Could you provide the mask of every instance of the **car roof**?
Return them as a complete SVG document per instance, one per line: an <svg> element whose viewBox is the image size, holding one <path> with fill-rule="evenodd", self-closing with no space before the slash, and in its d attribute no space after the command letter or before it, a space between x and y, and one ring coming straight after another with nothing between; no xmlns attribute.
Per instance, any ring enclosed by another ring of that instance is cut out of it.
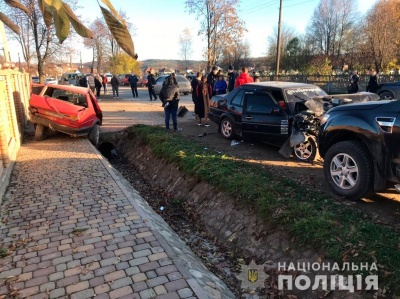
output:
<svg viewBox="0 0 400 299"><path fill-rule="evenodd" d="M253 87L260 88L268 88L287 89L305 87L313 87L311 88L318 87L318 86L310 84L304 83L291 82L279 81L266 81L268 82L264 82L250 83L242 85L243 88L255 88Z"/></svg>
<svg viewBox="0 0 400 299"><path fill-rule="evenodd" d="M86 94L88 92L88 88L84 87L75 86L69 85L65 85L49 84L48 87L51 87L59 89L66 90L76 93L82 94Z"/></svg>

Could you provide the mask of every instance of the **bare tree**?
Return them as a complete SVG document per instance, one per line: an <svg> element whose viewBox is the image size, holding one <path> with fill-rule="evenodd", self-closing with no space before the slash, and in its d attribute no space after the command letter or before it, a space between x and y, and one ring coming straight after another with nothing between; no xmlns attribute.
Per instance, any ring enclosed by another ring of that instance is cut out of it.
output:
<svg viewBox="0 0 400 299"><path fill-rule="evenodd" d="M93 39L84 39L84 44L87 48L91 48L93 51L93 59L91 68L93 72L94 66L94 62L97 61L97 69L98 73L102 73L103 63L107 56L112 56L110 47L114 44L109 43L110 39L108 34L108 30L104 23L102 19L97 18L89 27L93 33Z"/></svg>
<svg viewBox="0 0 400 299"><path fill-rule="evenodd" d="M212 66L216 64L220 57L224 48L225 47L230 45L235 41L242 36L245 29L243 21L238 17L237 10L239 0L186 0L186 6L189 12L195 14L201 22L201 28L198 35L203 35L207 41L206 55L207 59L207 69L210 70Z"/></svg>
<svg viewBox="0 0 400 299"><path fill-rule="evenodd" d="M179 37L179 42L178 40L179 46L179 54L184 62L185 67L187 70L188 66L188 61L191 56L193 52L192 47L192 37L188 28L185 28L182 33Z"/></svg>
<svg viewBox="0 0 400 299"><path fill-rule="evenodd" d="M278 28L276 25L273 29L273 30L272 34L267 37L268 46L267 50L267 54L270 60L275 62L273 62L275 68L275 66L276 62L277 48L276 48L278 36ZM286 49L290 41L294 39L297 35L297 34L294 28L286 24L282 24L281 33L281 40L280 38L281 43L280 45L282 50ZM285 51L281 51L281 59L284 60L285 55Z"/></svg>
<svg viewBox="0 0 400 299"><path fill-rule="evenodd" d="M244 66L248 66L249 62L250 52L250 46L248 42L246 41L236 41L238 42L234 42L231 46L223 48L221 62L225 67L232 66L235 68L233 69L239 69L239 68Z"/></svg>
<svg viewBox="0 0 400 299"><path fill-rule="evenodd" d="M346 43L351 41L352 37L351 33L354 29L356 25L357 11L356 2L353 0L320 0L320 2L314 11L309 25L307 29L307 38L309 43L312 47L314 54L322 54L328 56L333 56L338 57L344 53L343 47Z"/></svg>
<svg viewBox="0 0 400 299"><path fill-rule="evenodd" d="M364 47L364 51L367 56L375 67L378 72L387 69L390 62L399 57L400 27L399 19L400 15L400 3L396 0L379 0L369 12L368 14L363 28L365 37L367 41Z"/></svg>

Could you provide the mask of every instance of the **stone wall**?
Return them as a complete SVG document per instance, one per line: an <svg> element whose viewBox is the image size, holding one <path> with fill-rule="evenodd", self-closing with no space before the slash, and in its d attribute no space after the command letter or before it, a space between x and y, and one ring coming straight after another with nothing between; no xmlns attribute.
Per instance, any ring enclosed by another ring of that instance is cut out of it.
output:
<svg viewBox="0 0 400 299"><path fill-rule="evenodd" d="M23 132L28 120L28 111L30 92L30 79L29 74L20 72L13 70L5 69L7 70L0 70L0 203L6 189L16 156L20 148L23 137Z"/></svg>

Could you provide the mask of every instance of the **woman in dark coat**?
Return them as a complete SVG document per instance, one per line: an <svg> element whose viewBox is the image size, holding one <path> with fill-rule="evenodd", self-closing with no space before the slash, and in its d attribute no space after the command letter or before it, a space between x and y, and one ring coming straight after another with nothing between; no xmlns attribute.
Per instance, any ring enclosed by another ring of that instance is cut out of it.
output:
<svg viewBox="0 0 400 299"><path fill-rule="evenodd" d="M376 93L379 88L378 77L378 76L374 70L372 68L369 73L370 73L369 81L367 87L366 86L366 91L369 92Z"/></svg>
<svg viewBox="0 0 400 299"><path fill-rule="evenodd" d="M102 80L100 76L101 75L96 75L95 78L95 84L96 94L97 98L100 98L100 93L102 86Z"/></svg>
<svg viewBox="0 0 400 299"><path fill-rule="evenodd" d="M196 93L198 101L197 109L197 113L199 120L198 125L201 126L202 124L202 118L206 119L205 120L205 126L207 127L211 126L208 123L208 115L210 103L209 104L210 98L212 94L212 90L211 86L207 83L207 77L202 76L202 82L197 86Z"/></svg>
<svg viewBox="0 0 400 299"><path fill-rule="evenodd" d="M194 112L196 116L196 119L198 119L198 106L197 89L198 86L201 82L202 75L199 71L196 75L196 79L195 77L191 82L192 92L192 100L194 104Z"/></svg>

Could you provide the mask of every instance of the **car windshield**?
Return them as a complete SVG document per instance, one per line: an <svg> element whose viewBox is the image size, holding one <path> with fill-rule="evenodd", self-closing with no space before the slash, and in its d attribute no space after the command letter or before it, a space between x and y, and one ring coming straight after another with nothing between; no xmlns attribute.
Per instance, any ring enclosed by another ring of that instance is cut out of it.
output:
<svg viewBox="0 0 400 299"><path fill-rule="evenodd" d="M314 87L303 87L291 89L286 89L285 92L288 104L289 107L291 111L295 111L295 105L297 102L301 102L317 96L326 96L327 94L325 91L320 88L316 86Z"/></svg>
<svg viewBox="0 0 400 299"><path fill-rule="evenodd" d="M66 90L55 88L48 88L45 93L44 95L64 101L71 103L71 104L80 106L87 107L87 103L86 94L80 94L76 93Z"/></svg>

